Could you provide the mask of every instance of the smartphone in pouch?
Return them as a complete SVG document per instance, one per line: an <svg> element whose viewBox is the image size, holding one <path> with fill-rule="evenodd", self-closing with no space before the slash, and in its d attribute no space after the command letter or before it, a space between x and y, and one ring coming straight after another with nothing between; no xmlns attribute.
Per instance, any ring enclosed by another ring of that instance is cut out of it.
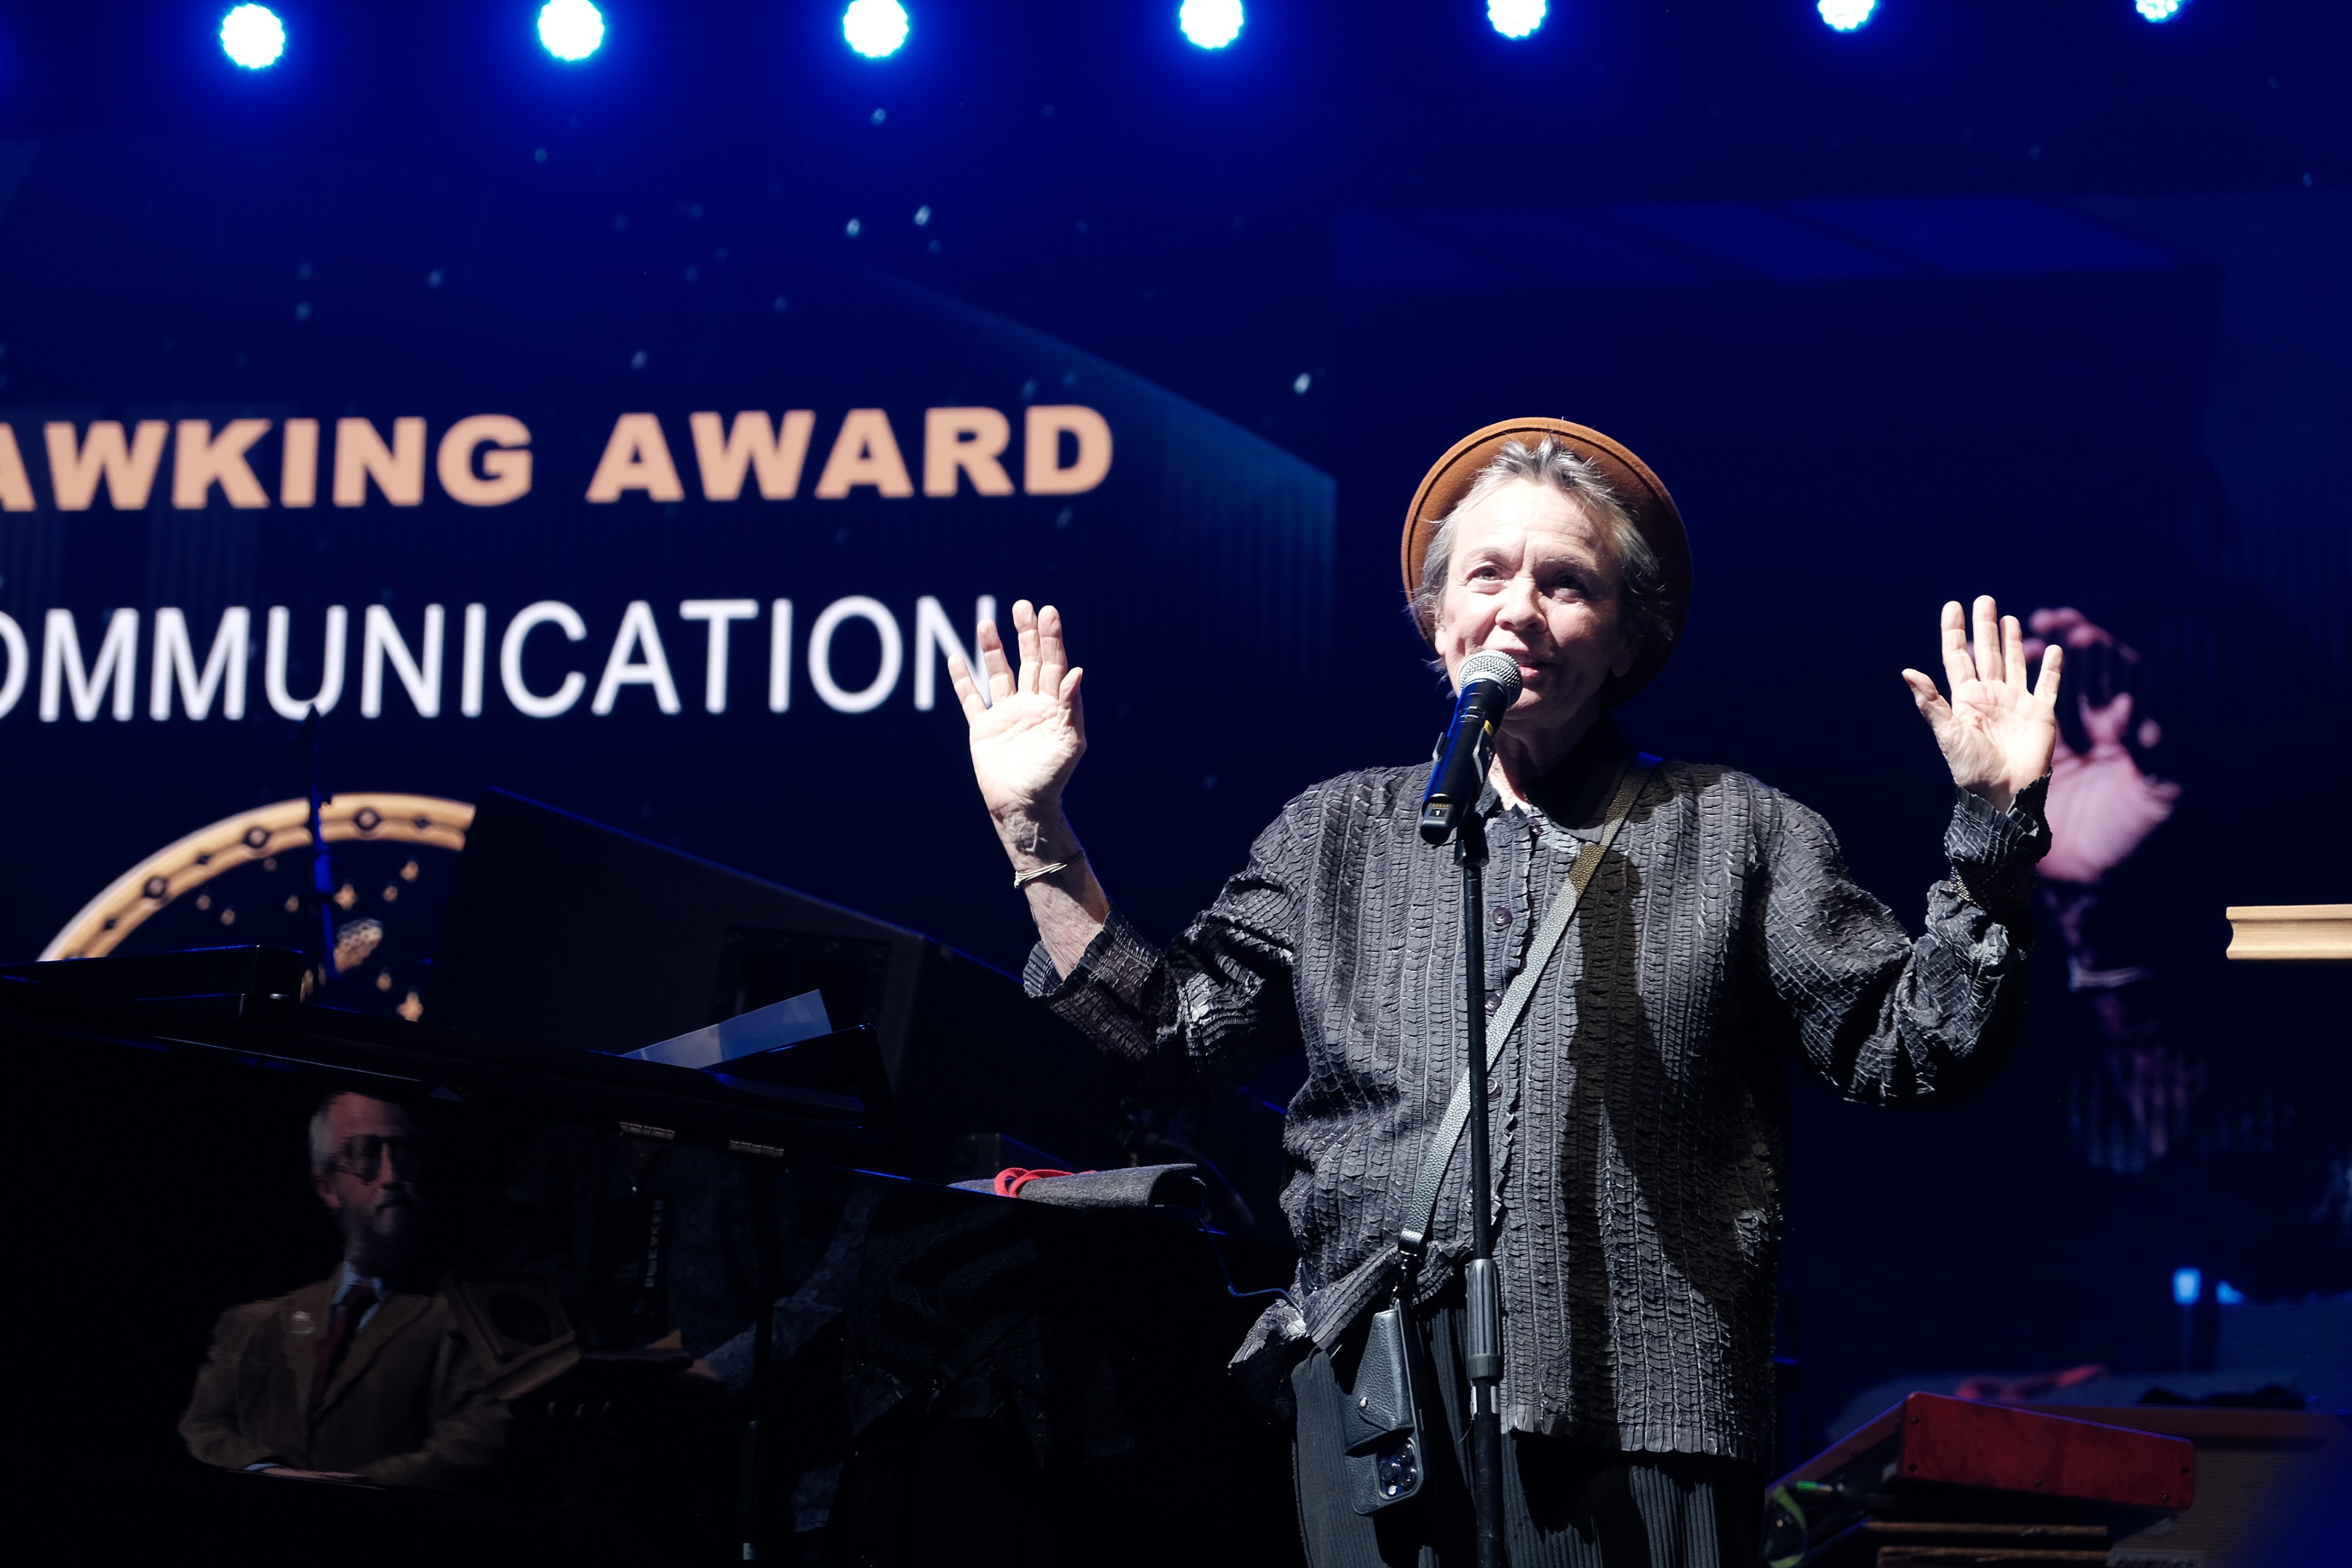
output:
<svg viewBox="0 0 2352 1568"><path fill-rule="evenodd" d="M1351 1506L1360 1514L1369 1515L1418 1496L1427 1477L1427 1426L1422 1407L1426 1384L1408 1306L1401 1297L1393 1297L1388 1306L1372 1315L1362 1355L1351 1383L1343 1386L1335 1379Z"/></svg>

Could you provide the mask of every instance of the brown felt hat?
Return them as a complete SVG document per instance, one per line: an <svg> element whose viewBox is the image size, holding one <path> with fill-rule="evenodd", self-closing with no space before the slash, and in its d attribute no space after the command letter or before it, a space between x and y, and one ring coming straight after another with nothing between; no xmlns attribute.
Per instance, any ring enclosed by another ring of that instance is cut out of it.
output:
<svg viewBox="0 0 2352 1568"><path fill-rule="evenodd" d="M1549 437L1595 466L1659 560L1668 605L1662 623L1652 627L1628 676L1611 679L1602 696L1613 707L1644 686L1665 663L1686 621L1692 584L1691 557L1685 527L1670 494L1653 471L1629 449L1597 431L1563 420L1525 416L1487 426L1457 441L1430 469L1413 494L1402 541L1402 571L1408 596L1418 591L1429 546L1440 523L1467 494L1479 472L1506 443L1517 440L1531 447Z"/></svg>

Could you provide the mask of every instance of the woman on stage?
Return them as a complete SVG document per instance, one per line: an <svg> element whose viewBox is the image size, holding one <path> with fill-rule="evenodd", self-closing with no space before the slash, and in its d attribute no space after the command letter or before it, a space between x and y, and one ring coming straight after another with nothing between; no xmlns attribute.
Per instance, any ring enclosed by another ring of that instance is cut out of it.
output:
<svg viewBox="0 0 2352 1568"><path fill-rule="evenodd" d="M1449 677L1481 651L1516 662L1522 691L1501 721L1488 776L1485 997L1492 1014L1524 967L1536 976L1494 1072L1488 1104L1502 1303L1505 1538L1512 1567L1740 1564L1752 1555L1772 1417L1770 1355L1785 1160L1784 1053L1853 1099L1889 1103L1966 1094L1991 1074L2017 1031L2033 867L2049 844L2042 812L2062 653L2053 645L2029 688L2020 626L1986 598L1942 610L1946 696L1920 671L1902 672L1958 786L1945 844L1952 875L1930 888L1922 937L1848 878L1829 827L1807 808L1734 769L1640 758L1608 715L1664 665L1688 612L1688 542L1667 491L1633 453L1581 426L1528 418L1475 432L1433 468L1408 512L1402 563L1411 614ZM1366 1514L1351 1506L1340 1405L1373 1310L1391 1290L1412 1186L1466 1065L1461 895L1453 858L1417 834L1427 763L1366 769L1312 786L1284 808L1210 909L1164 950L1140 937L1112 904L1062 810L1086 744L1080 687L1056 609L1013 605L1020 666L983 626L981 676L951 660L978 782L1041 937L1024 976L1031 991L1126 1066L1143 1099L1213 1096L1265 1060L1304 1047L1309 1069L1284 1132L1294 1172L1283 1202L1302 1254L1294 1292L1262 1319L1236 1362L1287 1371L1302 1531L1314 1568L1470 1562L1460 1272L1471 1226L1466 1160L1452 1162L1412 1297L1434 1380L1430 1473L1419 1497ZM1574 864L1597 864L1558 950L1536 956L1536 932Z"/></svg>

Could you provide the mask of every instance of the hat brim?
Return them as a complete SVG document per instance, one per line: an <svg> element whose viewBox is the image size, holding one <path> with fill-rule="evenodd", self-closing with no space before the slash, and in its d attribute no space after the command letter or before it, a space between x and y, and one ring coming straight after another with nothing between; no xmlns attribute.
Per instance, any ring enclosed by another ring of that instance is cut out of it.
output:
<svg viewBox="0 0 2352 1568"><path fill-rule="evenodd" d="M1616 706L1649 682L1671 656L1687 618L1692 584L1692 563L1687 537L1679 511L1663 483L1637 456L1601 432L1562 420L1527 416L1489 425L1457 441L1429 470L1413 495L1402 542L1402 574L1408 596L1419 591L1429 546L1441 521L1463 500L1480 472L1506 443L1517 440L1531 447L1549 437L1595 466L1659 561L1667 604L1665 615L1650 629L1632 668L1624 677L1612 677L1602 692L1604 703Z"/></svg>

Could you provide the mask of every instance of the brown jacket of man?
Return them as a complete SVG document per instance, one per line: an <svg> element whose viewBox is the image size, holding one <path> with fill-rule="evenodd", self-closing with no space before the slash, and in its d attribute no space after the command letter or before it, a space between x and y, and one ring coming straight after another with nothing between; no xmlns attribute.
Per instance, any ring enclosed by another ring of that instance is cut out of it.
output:
<svg viewBox="0 0 2352 1568"><path fill-rule="evenodd" d="M449 1488L488 1467L502 1448L507 1414L503 1404L487 1395L479 1363L444 1296L394 1290L352 1341L314 1415L309 1398L318 1355L330 1328L337 1274L280 1298L237 1306L223 1313L179 1429L196 1459L236 1470L268 1461L296 1468L353 1473L382 1485Z"/></svg>

